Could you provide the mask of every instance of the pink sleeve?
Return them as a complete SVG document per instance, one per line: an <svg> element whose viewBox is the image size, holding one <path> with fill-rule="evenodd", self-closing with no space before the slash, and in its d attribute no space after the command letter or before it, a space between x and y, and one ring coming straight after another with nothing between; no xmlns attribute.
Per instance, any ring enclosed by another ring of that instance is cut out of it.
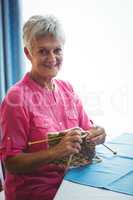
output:
<svg viewBox="0 0 133 200"><path fill-rule="evenodd" d="M0 108L0 116L1 136L1 140L0 149L1 157L2 159L6 159L7 156L12 156L24 151L26 148L28 138L29 124L29 119L28 114L24 108L18 94L16 96L13 91L12 93L8 94L2 104Z"/></svg>

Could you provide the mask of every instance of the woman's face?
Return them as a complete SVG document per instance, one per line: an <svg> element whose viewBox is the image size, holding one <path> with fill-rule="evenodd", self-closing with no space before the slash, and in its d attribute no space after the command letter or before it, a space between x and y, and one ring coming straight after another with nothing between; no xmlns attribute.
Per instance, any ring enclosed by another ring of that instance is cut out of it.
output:
<svg viewBox="0 0 133 200"><path fill-rule="evenodd" d="M56 76L61 67L63 59L63 45L61 41L60 40L48 35L40 38L33 42L32 49L32 50L31 54L27 48L28 54L28 56L26 52L26 54L29 60L31 61L32 65L32 70L33 74L40 76L40 78L52 78Z"/></svg>

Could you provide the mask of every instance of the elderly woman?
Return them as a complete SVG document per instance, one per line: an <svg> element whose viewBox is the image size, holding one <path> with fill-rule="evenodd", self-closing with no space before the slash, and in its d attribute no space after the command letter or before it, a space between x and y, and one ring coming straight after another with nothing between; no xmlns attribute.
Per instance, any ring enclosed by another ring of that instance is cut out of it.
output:
<svg viewBox="0 0 133 200"><path fill-rule="evenodd" d="M8 92L1 106L1 124L2 134L1 155L4 162L6 171L5 184L5 190L6 200L52 200L54 197L59 187L64 175L65 169L64 165L60 165L54 164L54 160L62 158L79 152L81 148L81 143L80 130L90 130L86 140L92 141L96 144L104 143L105 137L105 132L103 128L93 128L91 121L84 110L80 100L69 83L61 80L54 79L58 73L61 67L63 59L63 48L65 41L64 33L60 24L56 18L52 16L32 16L25 24L23 29L24 51L26 56L32 65L31 71L25 75L23 79L14 85ZM47 136L49 132L61 132L65 132L65 135L58 144L51 148L48 147ZM74 129L74 127L79 127L79 129Z"/></svg>

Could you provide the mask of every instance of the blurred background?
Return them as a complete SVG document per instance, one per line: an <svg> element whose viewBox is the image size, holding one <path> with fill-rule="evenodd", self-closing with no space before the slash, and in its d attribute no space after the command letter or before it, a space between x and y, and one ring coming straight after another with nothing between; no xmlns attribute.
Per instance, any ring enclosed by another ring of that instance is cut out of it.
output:
<svg viewBox="0 0 133 200"><path fill-rule="evenodd" d="M53 14L59 18L65 30L66 36L66 42L64 56L64 64L58 78L69 80L77 91L80 96L89 115L95 123L104 126L107 131L108 136L111 137L118 135L123 132L133 132L133 125L132 121L133 117L133 88L132 90L133 84L132 74L133 62L133 1L131 0L89 0L69 0L65 1L61 0L34 0L36 1L28 0L23 0L22 10L23 8L23 21L26 21L31 15L38 14ZM30 70L30 63L26 62L26 70Z"/></svg>

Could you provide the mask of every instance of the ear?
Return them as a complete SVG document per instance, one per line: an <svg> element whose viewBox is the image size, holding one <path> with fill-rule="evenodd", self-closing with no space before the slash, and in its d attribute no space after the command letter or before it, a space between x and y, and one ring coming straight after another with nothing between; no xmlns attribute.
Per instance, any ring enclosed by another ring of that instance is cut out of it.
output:
<svg viewBox="0 0 133 200"><path fill-rule="evenodd" d="M26 47L24 47L24 52L27 58L31 61L32 57L30 52L28 48Z"/></svg>

